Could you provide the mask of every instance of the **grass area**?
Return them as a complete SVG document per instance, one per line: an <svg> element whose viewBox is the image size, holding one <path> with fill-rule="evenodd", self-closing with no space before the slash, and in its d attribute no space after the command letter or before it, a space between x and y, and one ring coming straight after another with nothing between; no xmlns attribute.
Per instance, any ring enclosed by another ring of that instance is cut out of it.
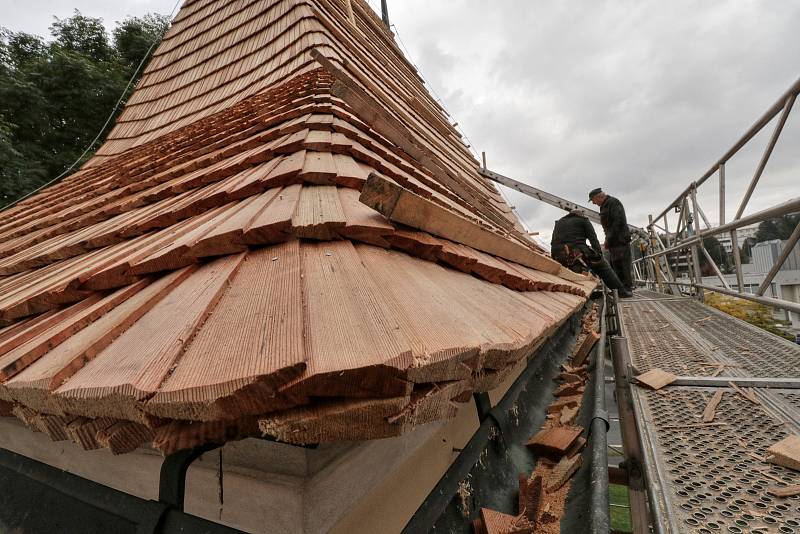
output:
<svg viewBox="0 0 800 534"><path fill-rule="evenodd" d="M632 532L632 529L629 506L628 489L626 486L610 484L609 489L609 495L611 523L611 530L618 532Z"/></svg>
<svg viewBox="0 0 800 534"><path fill-rule="evenodd" d="M794 342L794 337L787 333L782 324L772 317L772 310L766 306L753 302L712 292L705 292L705 298L706 304L718 309L728 314L738 318L774 334L785 338Z"/></svg>

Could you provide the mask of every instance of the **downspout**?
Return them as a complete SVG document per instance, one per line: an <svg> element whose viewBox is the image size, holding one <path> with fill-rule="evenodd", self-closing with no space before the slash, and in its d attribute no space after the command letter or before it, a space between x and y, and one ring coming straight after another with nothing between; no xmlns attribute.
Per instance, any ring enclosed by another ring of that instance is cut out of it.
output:
<svg viewBox="0 0 800 534"><path fill-rule="evenodd" d="M590 501L591 505L590 516L590 533L595 534L607 534L610 530L609 483L607 445L607 435L609 428L609 424L605 401L605 359L607 330L606 323L606 293L603 297L603 303L600 315L600 338L595 351L593 375L593 412L590 427L591 453L591 468L590 472L591 488Z"/></svg>

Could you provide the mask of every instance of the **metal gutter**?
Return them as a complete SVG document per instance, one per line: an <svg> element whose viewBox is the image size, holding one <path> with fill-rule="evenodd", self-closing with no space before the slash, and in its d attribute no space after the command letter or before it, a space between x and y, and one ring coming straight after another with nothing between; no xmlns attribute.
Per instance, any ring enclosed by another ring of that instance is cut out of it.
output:
<svg viewBox="0 0 800 534"><path fill-rule="evenodd" d="M552 401L553 379L571 353L574 337L580 325L581 313L577 313L540 349L503 397L494 407L488 406L486 396L475 395L476 406L481 422L479 428L453 462L448 470L422 503L402 532L408 534L435 532L467 533L473 531L469 517L475 517L481 507L488 507L501 511L516 512L518 489L518 473L531 471L537 459L524 447L527 441L544 423L546 408ZM587 501L583 514L589 514ZM587 425L589 410L581 410L587 414Z"/></svg>
<svg viewBox="0 0 800 534"><path fill-rule="evenodd" d="M241 531L187 514L163 502L149 501L124 493L12 452L0 448L0 531L35 533L64 532L80 532L84 534L104 534L111 532L118 534L175 534L189 532L200 534L235 534Z"/></svg>

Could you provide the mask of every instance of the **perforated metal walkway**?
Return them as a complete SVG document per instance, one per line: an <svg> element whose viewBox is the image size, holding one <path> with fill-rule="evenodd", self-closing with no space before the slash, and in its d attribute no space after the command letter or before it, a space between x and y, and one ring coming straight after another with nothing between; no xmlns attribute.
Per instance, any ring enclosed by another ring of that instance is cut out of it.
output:
<svg viewBox="0 0 800 534"><path fill-rule="evenodd" d="M670 386L656 393L634 385L632 391L647 481L651 488L651 506L660 518L656 532L725 533L800 533L800 496L777 498L768 493L768 489L800 483L800 474L762 461L768 447L792 433L800 433L800 391L792 381L800 377L800 347L691 299L667 296L647 291L639 291L635 299L623 300L618 308L622 332L627 339L632 366L640 373L657 367L683 377L758 378L772 386L754 388L758 402L753 403L723 383L714 387ZM707 403L721 386L725 392L715 414L714 426L698 426Z"/></svg>

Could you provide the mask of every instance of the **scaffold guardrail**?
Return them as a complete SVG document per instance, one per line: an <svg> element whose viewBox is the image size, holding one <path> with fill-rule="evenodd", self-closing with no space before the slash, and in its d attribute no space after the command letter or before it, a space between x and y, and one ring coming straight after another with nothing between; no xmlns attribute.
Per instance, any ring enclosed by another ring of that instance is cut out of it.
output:
<svg viewBox="0 0 800 534"><path fill-rule="evenodd" d="M714 165L698 179L690 183L683 192L656 217L650 216L647 228L649 239L644 242L646 254L634 261L635 278L662 292L688 291L703 301L703 291L711 291L752 301L769 306L800 313L800 304L779 298L765 296L766 291L800 239L800 223L796 226L769 272L754 294L746 293L737 229L800 211L800 196L746 216L744 213L771 157L800 91L799 78L747 131ZM732 220L726 220L726 163L777 117L773 131ZM733 289L704 245L705 237L730 234L737 286ZM719 225L714 228L697 200L697 190L713 176L718 176ZM668 254L685 254L689 278L679 281L671 267ZM701 253L723 286L717 287L703 284L700 263ZM674 231L670 231L670 215L673 211L677 216Z"/></svg>

